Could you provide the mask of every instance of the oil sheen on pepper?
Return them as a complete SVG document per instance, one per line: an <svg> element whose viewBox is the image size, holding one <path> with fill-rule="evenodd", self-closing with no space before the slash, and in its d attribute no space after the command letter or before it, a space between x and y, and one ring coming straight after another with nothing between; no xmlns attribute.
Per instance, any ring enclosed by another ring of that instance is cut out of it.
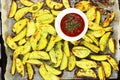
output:
<svg viewBox="0 0 120 80"><path fill-rule="evenodd" d="M60 24L62 32L66 35L72 37L79 36L77 35L81 34L84 29L85 25L85 23L82 17L79 15L75 13L68 13L70 14L66 14L62 19Z"/></svg>

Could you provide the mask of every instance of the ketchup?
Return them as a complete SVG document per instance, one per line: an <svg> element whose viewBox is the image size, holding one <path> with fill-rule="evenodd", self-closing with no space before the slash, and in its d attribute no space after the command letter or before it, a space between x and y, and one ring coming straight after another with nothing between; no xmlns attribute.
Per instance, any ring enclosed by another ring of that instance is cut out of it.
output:
<svg viewBox="0 0 120 80"><path fill-rule="evenodd" d="M81 34L84 29L85 25L85 23L82 17L79 15L75 13L68 13L70 14L66 14L62 19L60 24L62 32L66 35L72 37L79 36L77 35Z"/></svg>

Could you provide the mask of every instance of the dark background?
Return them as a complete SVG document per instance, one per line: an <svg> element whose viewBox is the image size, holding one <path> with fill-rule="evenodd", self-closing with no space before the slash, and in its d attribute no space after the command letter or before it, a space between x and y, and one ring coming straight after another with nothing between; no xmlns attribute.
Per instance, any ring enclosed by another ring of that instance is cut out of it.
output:
<svg viewBox="0 0 120 80"><path fill-rule="evenodd" d="M5 52L4 42L2 38L2 34L1 36L2 32L2 30L0 30L0 42L1 48L0 46L1 50L1 52L0 56L1 54L0 59L0 68L1 68L0 72L1 70L0 74L1 72L0 77L1 77L0 80L5 80L4 77L4 75L6 67L7 58ZM107 79L110 80L120 80L120 70L118 73L118 78L116 79ZM0 18L0 29L2 29L1 21L1 17ZM120 69L120 60L119 62L119 71ZM1 13L0 11L0 17L1 15ZM119 2L120 5L120 1L118 0ZM120 39L119 42L120 44ZM86 80L85 78L84 80ZM90 78L89 80L91 80ZM119 5L119 7L120 7L120 6ZM95 78L95 80L96 80L96 79Z"/></svg>

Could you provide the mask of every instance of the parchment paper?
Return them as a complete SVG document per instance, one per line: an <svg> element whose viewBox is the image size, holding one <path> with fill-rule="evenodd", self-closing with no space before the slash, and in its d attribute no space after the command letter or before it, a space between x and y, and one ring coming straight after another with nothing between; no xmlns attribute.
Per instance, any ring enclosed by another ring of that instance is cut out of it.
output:
<svg viewBox="0 0 120 80"><path fill-rule="evenodd" d="M9 19L7 18L10 6L12 0L1 0L2 6L2 10L1 8L2 14L2 35L4 42L6 52L7 58L7 63L5 75L5 80L27 80L27 74L26 72L25 77L21 77L19 74L16 73L13 77L10 73L10 72L12 61L10 57L12 55L12 51L7 47L6 42L6 37L10 34L12 34L11 30L12 26L14 23L15 22L11 19ZM111 7L106 8L112 10L115 12L115 20L113 24L112 25L114 31L113 35L117 42L116 41L117 45L116 43L117 48L116 51L115 58L118 62L120 59L119 44L119 40L117 39L120 39L120 32L119 34L120 30L120 14L119 9L118 0L113 0L115 1L115 5ZM61 79L73 79L74 77L74 72L75 71L71 72L64 71L63 76L62 75ZM33 68L35 69L35 73L34 78L33 80L43 80L40 76L38 70L38 68ZM114 70L113 73L111 77L109 78L117 78L118 75L117 74ZM73 0L69 0L74 3L75 1Z"/></svg>

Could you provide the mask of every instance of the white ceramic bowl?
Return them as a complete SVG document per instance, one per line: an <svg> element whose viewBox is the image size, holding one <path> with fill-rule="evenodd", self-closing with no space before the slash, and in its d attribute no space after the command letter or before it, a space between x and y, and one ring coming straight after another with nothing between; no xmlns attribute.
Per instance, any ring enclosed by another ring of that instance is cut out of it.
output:
<svg viewBox="0 0 120 80"><path fill-rule="evenodd" d="M85 14L81 11L75 8L69 8L67 9L66 9L60 12L57 17L55 21L55 27L58 34L62 39L69 41L75 41L81 39L86 33L88 29L88 20ZM83 18L84 22L84 26L85 24L84 29L85 30L81 31L83 32L78 35L73 37L72 35L72 37L68 36L62 32L61 28L61 24L60 26L62 18L67 14L69 14L70 13L75 13L79 15Z"/></svg>

